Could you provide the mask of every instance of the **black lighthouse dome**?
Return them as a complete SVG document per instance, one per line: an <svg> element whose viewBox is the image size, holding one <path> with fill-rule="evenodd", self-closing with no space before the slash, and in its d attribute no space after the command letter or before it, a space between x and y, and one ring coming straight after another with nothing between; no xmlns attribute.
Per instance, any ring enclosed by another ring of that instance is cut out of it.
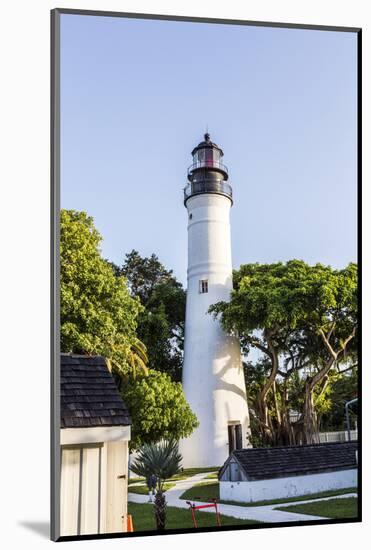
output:
<svg viewBox="0 0 371 550"><path fill-rule="evenodd" d="M227 183L228 177L228 168L221 162L224 154L221 148L216 144L211 141L209 133L204 133L204 139L192 150L193 162L188 169L188 178L189 182L184 191L184 204L192 196L207 193L212 193L224 195L228 197L232 202L232 189L229 183Z"/></svg>

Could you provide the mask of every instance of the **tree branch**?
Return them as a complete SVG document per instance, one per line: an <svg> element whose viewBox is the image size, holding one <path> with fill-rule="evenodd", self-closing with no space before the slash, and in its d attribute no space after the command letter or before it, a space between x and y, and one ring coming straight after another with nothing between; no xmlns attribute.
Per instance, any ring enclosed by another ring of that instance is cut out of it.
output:
<svg viewBox="0 0 371 550"><path fill-rule="evenodd" d="M351 334L349 335L343 343L342 347L341 348L342 351L345 351L347 344L355 337L356 331L356 327L354 327Z"/></svg>
<svg viewBox="0 0 371 550"><path fill-rule="evenodd" d="M249 339L249 343L253 346L254 346L267 355L271 358L272 358L271 354L268 348L263 345L259 340Z"/></svg>
<svg viewBox="0 0 371 550"><path fill-rule="evenodd" d="M323 341L324 341L325 345L335 361L336 359L338 354L335 352L327 338L322 329L320 329L319 332L322 337Z"/></svg>
<svg viewBox="0 0 371 550"><path fill-rule="evenodd" d="M340 369L338 365L338 370L340 374L342 374L354 369L358 367L358 363L356 363L352 365L343 370Z"/></svg>
<svg viewBox="0 0 371 550"><path fill-rule="evenodd" d="M335 327L336 323L337 322L333 321L330 328L329 332L328 332L326 337L328 341L329 341Z"/></svg>

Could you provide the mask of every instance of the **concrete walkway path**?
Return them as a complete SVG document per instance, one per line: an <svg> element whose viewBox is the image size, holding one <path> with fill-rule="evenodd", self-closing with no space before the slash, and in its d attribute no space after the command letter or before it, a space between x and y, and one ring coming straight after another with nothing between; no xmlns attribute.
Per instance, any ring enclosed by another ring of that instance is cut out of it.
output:
<svg viewBox="0 0 371 550"><path fill-rule="evenodd" d="M277 510L276 507L281 507L339 498L357 496L356 492L347 494L300 501L262 506L243 506L224 504L218 504L218 509L221 514L241 519L260 521L265 523L288 522L293 522L298 521L303 522L307 521L327 519L323 517ZM179 508L188 509L189 507L185 500L179 498L188 489L201 482L206 482L215 483L215 479L206 479L210 472L207 473L200 473L183 480L175 481L175 486L166 491L166 497L167 505ZM148 495L141 495L130 492L130 487L129 485L128 501L136 503L148 503L149 499ZM214 508L205 508L203 512L215 513ZM208 503L197 502L195 505ZM144 485L144 482L135 485Z"/></svg>

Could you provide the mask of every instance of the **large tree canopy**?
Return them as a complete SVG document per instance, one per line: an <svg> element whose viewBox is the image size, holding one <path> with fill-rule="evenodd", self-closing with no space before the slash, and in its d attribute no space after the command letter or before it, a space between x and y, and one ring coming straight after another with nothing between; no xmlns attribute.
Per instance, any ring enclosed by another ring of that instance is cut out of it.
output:
<svg viewBox="0 0 371 550"><path fill-rule="evenodd" d="M191 410L185 398L181 384L177 382L173 382L166 373L151 371L148 375L138 377L123 387L122 394L125 402L128 407L133 421L131 444L131 449L137 449L145 443L157 442L163 439L178 439L189 436L198 425L197 418Z"/></svg>
<svg viewBox="0 0 371 550"><path fill-rule="evenodd" d="M123 275L127 278L128 284L133 295L138 296L143 304L147 303L157 286L165 283L174 286L181 286L174 277L172 270L167 270L159 260L157 256L153 254L149 257L141 257L137 250L132 250L130 253L126 254L123 266L119 268L119 273Z"/></svg>
<svg viewBox="0 0 371 550"><path fill-rule="evenodd" d="M180 381L183 355L183 349L186 294L180 282L176 280L171 270L167 270L161 263L154 253L149 258L141 257L137 251L133 250L126 254L123 267L115 267L116 273L126 277L132 296L139 298L144 308L139 315L137 335L146 346L148 353L149 368L168 373L174 381Z"/></svg>
<svg viewBox="0 0 371 550"><path fill-rule="evenodd" d="M111 361L116 370L124 374L145 369L146 354L145 348L138 339L136 332L139 313L143 310L139 300L130 295L124 277L115 277L113 270L101 256L100 249L101 236L94 226L93 219L84 212L62 209L60 227L60 271L61 351L94 354L101 354Z"/></svg>
<svg viewBox="0 0 371 550"><path fill-rule="evenodd" d="M147 370L148 361L146 347L138 337L138 333L146 335L149 342L154 342L150 354L155 365L162 364L153 358L169 352L161 348L168 339L176 336L173 331L182 315L178 295L183 292L180 286L165 268L157 266L158 278L149 283L145 281L138 286L138 296L134 295L133 286L135 279L133 272L129 273L132 296L129 290L128 283L123 273L101 257L100 247L101 237L94 226L93 219L85 213L71 210L62 210L60 231L61 285L61 351L103 355L108 360L133 420L131 446L136 449L144 443L152 443L164 438L176 438L187 437L199 423L185 399L181 384L173 382L166 374ZM148 313L141 303L139 295L148 308ZM151 270L154 262L150 261ZM163 333L163 338L158 337Z"/></svg>
<svg viewBox="0 0 371 550"><path fill-rule="evenodd" d="M246 354L253 346L266 356L259 370L260 385L255 397L255 413L263 444L293 443L297 437L309 443L315 439L318 428L314 401L325 394L329 371L349 359L355 348L357 321L357 266L351 263L343 270L334 270L330 267L319 264L312 266L296 259L288 262L263 265L255 264L244 265L234 273L234 287L230 302L220 302L210 307L210 312L220 316L223 327L229 332L239 335L242 347ZM301 427L300 435L294 432L290 418L290 409L288 405L288 392L293 381L293 374L300 371L305 384L301 422L296 425Z"/></svg>

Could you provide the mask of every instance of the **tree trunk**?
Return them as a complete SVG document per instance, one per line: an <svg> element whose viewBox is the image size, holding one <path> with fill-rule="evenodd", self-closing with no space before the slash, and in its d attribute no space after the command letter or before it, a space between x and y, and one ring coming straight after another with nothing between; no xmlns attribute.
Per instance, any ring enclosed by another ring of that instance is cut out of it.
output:
<svg viewBox="0 0 371 550"><path fill-rule="evenodd" d="M271 420L267 403L267 396L274 384L279 369L278 354L271 337L269 333L266 332L265 337L266 337L269 353L272 363L271 371L257 398L257 412L262 434L263 442L269 444L275 444Z"/></svg>
<svg viewBox="0 0 371 550"><path fill-rule="evenodd" d="M323 381L334 364L337 357L333 355L323 368L314 375L313 378L308 378L305 385L305 395L303 415L303 442L308 444L319 443L319 436L318 421L314 406L313 393L316 386Z"/></svg>
<svg viewBox="0 0 371 550"><path fill-rule="evenodd" d="M272 386L274 400L274 404L277 421L278 425L281 425L282 423L281 414L278 403L277 394L277 388L275 380Z"/></svg>
<svg viewBox="0 0 371 550"><path fill-rule="evenodd" d="M303 414L303 443L310 444L319 443L318 423L313 400L313 393L314 387L312 384L312 379L310 379L306 382L305 387L304 409Z"/></svg>
<svg viewBox="0 0 371 550"><path fill-rule="evenodd" d="M282 434L281 439L281 444L286 445L296 445L295 433L290 419L290 411L287 405L288 398L287 393L286 381L285 379L283 391L281 397L282 406L281 419L281 430Z"/></svg>
<svg viewBox="0 0 371 550"><path fill-rule="evenodd" d="M356 331L356 327L354 327L352 332L349 335L342 343L341 348L337 351L334 350L330 342L331 336L335 327L334 324L326 335L323 330L320 330L320 335L329 353L329 359L325 366L312 377L314 378L308 378L305 388L305 398L303 416L303 443L318 443L319 439L318 420L315 411L313 396L313 392L317 384L321 383L325 378L338 359L341 353L345 353L348 343L354 338Z"/></svg>
<svg viewBox="0 0 371 550"><path fill-rule="evenodd" d="M166 521L166 499L164 493L161 491L156 491L154 506L155 518L157 530L164 530Z"/></svg>

